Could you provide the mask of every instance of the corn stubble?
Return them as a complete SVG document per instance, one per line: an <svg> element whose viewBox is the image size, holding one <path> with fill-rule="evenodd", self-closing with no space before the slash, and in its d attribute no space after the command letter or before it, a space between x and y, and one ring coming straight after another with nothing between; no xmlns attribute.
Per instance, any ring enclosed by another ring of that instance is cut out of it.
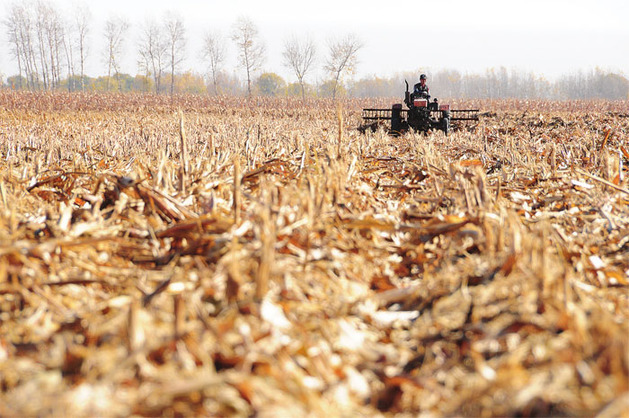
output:
<svg viewBox="0 0 629 418"><path fill-rule="evenodd" d="M450 134L390 138L383 131L361 137L355 130L363 103L314 101L181 97L19 94L2 92L0 114L0 416L28 415L117 416L130 415L294 416L405 415L580 415L619 416L629 410L629 191L627 181L629 109L627 102L469 102L486 113L479 124Z"/></svg>

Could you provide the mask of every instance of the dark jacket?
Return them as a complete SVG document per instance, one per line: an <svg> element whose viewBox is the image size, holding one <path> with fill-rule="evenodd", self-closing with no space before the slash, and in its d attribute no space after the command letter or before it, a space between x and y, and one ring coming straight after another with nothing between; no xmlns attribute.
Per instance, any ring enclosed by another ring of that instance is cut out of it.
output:
<svg viewBox="0 0 629 418"><path fill-rule="evenodd" d="M413 97L416 98L421 98L430 99L429 88L426 84L423 86L420 84L422 83L418 83L414 85Z"/></svg>

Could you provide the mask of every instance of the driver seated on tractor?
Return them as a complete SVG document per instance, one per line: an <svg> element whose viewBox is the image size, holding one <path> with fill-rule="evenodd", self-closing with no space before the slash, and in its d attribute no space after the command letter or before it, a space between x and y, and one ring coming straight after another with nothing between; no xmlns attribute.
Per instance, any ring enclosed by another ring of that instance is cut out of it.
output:
<svg viewBox="0 0 629 418"><path fill-rule="evenodd" d="M429 89L429 88L426 84L426 80L427 78L425 74L421 74L420 77L420 82L414 85L413 97L415 98L419 98L428 99L430 98Z"/></svg>

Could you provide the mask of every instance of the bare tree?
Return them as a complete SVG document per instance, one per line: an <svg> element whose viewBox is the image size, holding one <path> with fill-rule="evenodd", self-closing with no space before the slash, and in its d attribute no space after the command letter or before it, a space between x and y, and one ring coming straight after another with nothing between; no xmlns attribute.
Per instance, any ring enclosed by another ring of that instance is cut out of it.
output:
<svg viewBox="0 0 629 418"><path fill-rule="evenodd" d="M27 60L27 67L30 63L30 74L29 81L32 89L39 88L41 87L40 72L36 56L36 49L37 43L34 30L34 19L28 11L33 9L24 9L25 19L25 25L21 34L22 38L21 40Z"/></svg>
<svg viewBox="0 0 629 418"><path fill-rule="evenodd" d="M301 88L302 100L305 100L304 76L311 70L316 58L316 47L312 39L306 38L301 41L295 37L292 37L285 42L285 46L283 54L285 66L293 70L298 79Z"/></svg>
<svg viewBox="0 0 629 418"><path fill-rule="evenodd" d="M44 24L38 21L40 15L38 4L32 1L25 2L14 2L9 11L9 16L4 21L7 31L9 41L12 46L12 52L18 63L18 68L20 76L24 73L26 81L26 86L17 86L32 89L46 88L44 77L48 76L44 71L44 67L43 62L47 62L48 58L45 48Z"/></svg>
<svg viewBox="0 0 629 418"><path fill-rule="evenodd" d="M8 16L3 22L7 31L8 40L11 46L11 52L13 56L17 61L20 82L22 81L23 73L26 80L26 86L19 85L18 88L33 88L33 82L36 76L37 70L33 68L33 56L31 53L33 50L31 41L32 37L32 27L30 15L25 6L17 3L13 3L9 11Z"/></svg>
<svg viewBox="0 0 629 418"><path fill-rule="evenodd" d="M53 5L39 0L34 7L29 7L29 10L35 13L34 20L35 36L37 49L37 53L41 71L43 86L46 89L53 89L59 84L62 64L61 58L63 50L64 34L63 24L60 15Z"/></svg>
<svg viewBox="0 0 629 418"><path fill-rule="evenodd" d="M74 25L76 36L76 46L78 49L78 55L81 81L80 82L81 90L85 91L85 62L89 52L87 36L88 37L91 18L91 13L86 3L81 3L76 6Z"/></svg>
<svg viewBox="0 0 629 418"><path fill-rule="evenodd" d="M333 98L336 97L338 86L344 75L353 72L357 63L357 53L363 46L362 42L353 34L350 34L341 39L332 41L329 46L329 55L326 61L324 68L330 75L334 83L333 90Z"/></svg>
<svg viewBox="0 0 629 418"><path fill-rule="evenodd" d="M106 22L104 32L107 44L107 47L104 58L108 69L106 90L110 90L110 82L112 71L113 70L118 77L119 71L119 64L118 60L123 48L123 42L125 38L125 35L130 26L128 22L122 18L111 16Z"/></svg>
<svg viewBox="0 0 629 418"><path fill-rule="evenodd" d="M166 18L164 23L167 30L169 51L169 57L171 73L171 82L170 91L171 97L174 93L174 84L176 68L183 62L185 55L185 48L186 44L185 33L185 28L181 17L173 13L169 13Z"/></svg>
<svg viewBox="0 0 629 418"><path fill-rule="evenodd" d="M264 61L265 57L265 46L258 36L258 30L255 24L247 17L241 16L236 22L233 27L232 34L232 39L235 43L239 52L239 63L241 67L245 69L247 77L247 93L251 97L251 81L252 73L260 68Z"/></svg>
<svg viewBox="0 0 629 418"><path fill-rule="evenodd" d="M167 42L161 29L154 20L147 21L142 31L139 47L140 60L139 63L141 68L145 70L147 76L152 76L155 84L155 92L158 93L161 91L161 82L164 68L167 58L168 47Z"/></svg>
<svg viewBox="0 0 629 418"><path fill-rule="evenodd" d="M67 71L67 85L68 91L72 91L74 88L74 78L75 74L74 57L74 46L72 40L72 26L64 26L62 32L62 44L66 59Z"/></svg>
<svg viewBox="0 0 629 418"><path fill-rule="evenodd" d="M36 42L38 53L38 58L40 66L43 85L43 89L48 89L50 82L50 63L48 59L48 55L46 49L45 35L46 29L46 10L45 12L46 5L40 1L36 6L29 10L35 10L35 18L34 18Z"/></svg>
<svg viewBox="0 0 629 418"><path fill-rule="evenodd" d="M221 70L226 54L225 40L218 32L206 32L203 42L202 53L203 60L207 60L209 69L210 71L215 94L219 94L218 77L219 73Z"/></svg>
<svg viewBox="0 0 629 418"><path fill-rule="evenodd" d="M49 14L47 33L52 65L53 75L53 82L52 87L56 89L59 85L61 80L62 66L62 58L64 50L66 35L65 25L60 13L54 8L52 7L48 10Z"/></svg>

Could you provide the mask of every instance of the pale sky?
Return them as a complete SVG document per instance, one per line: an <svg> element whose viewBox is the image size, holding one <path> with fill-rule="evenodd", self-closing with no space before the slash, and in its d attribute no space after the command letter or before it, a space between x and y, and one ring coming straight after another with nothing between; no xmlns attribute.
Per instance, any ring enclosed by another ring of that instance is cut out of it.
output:
<svg viewBox="0 0 629 418"><path fill-rule="evenodd" d="M228 56L224 68L229 72L236 71L236 50L229 36L233 24L240 15L248 16L257 26L267 49L267 57L264 70L278 73L290 82L296 79L282 64L282 51L285 39L293 34L299 37L309 35L317 44L319 52L319 65L308 81L314 81L323 75L320 69L330 40L354 32L363 42L356 78L372 75L391 76L398 72L426 70L455 69L463 73L483 73L486 69L503 66L510 70L529 71L552 79L559 75L591 70L596 67L629 75L629 0L529 0L369 1L314 0L310 1L248 0L160 0L142 1L122 0L86 1L92 15L88 75L102 75L106 72L101 57L104 46L103 26L107 16L114 14L123 16L131 23L130 38L126 45L122 71L137 74L137 49L139 28L149 16L161 21L165 13L177 12L183 17L187 32L186 67L200 73L206 70L200 60L201 38L206 30L220 31L227 39ZM12 64L4 30L2 26L0 53L0 73L5 76L17 73L17 67ZM48 0L64 12L69 20L72 16L72 7L78 0ZM0 0L0 19L4 19L13 0Z"/></svg>

